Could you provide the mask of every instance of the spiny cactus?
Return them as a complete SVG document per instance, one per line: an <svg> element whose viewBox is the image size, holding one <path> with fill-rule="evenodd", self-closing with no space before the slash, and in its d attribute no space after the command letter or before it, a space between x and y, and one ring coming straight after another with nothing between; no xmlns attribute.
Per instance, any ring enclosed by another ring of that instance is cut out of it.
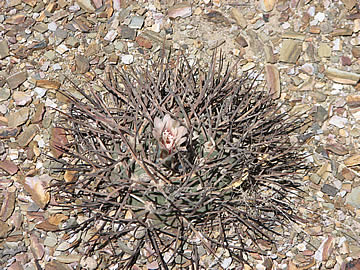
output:
<svg viewBox="0 0 360 270"><path fill-rule="evenodd" d="M60 180L53 185L53 191L58 193L58 203L65 206L76 206L78 213L85 216L84 222L72 228L73 232L91 233L86 243L89 252L99 249L106 250L126 268L146 260L149 255L160 264L163 269L170 269L183 264L198 266L202 264L199 258L203 250L219 259L219 250L226 250L233 260L244 261L243 253L257 251L257 240L271 241L274 227L297 218L292 201L297 185L295 181L304 168L303 159L298 147L290 142L290 135L303 124L300 118L291 117L262 89L256 86L256 80L246 76L236 77L236 67L225 67L223 58L218 59L214 56L207 72L202 72L198 66L191 66L183 55L173 58L165 58L144 68L109 69L103 82L104 92L96 92L90 88L86 91L77 89L85 98L80 100L66 93L70 101L69 112L63 112L59 124L73 140L63 149L70 158L61 171L76 172L77 177L68 182Z"/></svg>

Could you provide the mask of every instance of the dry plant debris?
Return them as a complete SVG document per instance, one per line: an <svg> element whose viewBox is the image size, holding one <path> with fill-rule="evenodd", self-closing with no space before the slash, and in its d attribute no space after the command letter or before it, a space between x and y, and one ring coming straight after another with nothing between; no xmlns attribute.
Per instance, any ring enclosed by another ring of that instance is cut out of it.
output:
<svg viewBox="0 0 360 270"><path fill-rule="evenodd" d="M299 195L296 181L305 168L304 159L297 144L290 141L290 135L303 124L300 118L288 115L263 89L257 87L256 79L248 76L236 77L236 66L226 65L222 56L218 59L214 56L208 71L204 72L195 65L190 65L184 56L166 58L165 52L160 60L144 68L121 70L110 69L103 84L106 91L97 92L92 89L77 89L84 98L80 99L64 92L70 103L69 110L63 113L58 126L69 139L69 143L54 145L57 151L71 157L69 162L59 159L64 165L58 171L72 174L69 180L60 180L52 185L58 204L67 207L75 206L84 218L83 222L71 228L70 232L81 232L92 235L86 242L89 254L95 250L106 250L127 269L144 260L156 261L163 269L190 266L199 267L201 254L206 253L212 255L216 265L224 264L223 256L240 263L246 260L244 253L262 252L259 243L265 246L271 246L275 228L298 219L292 200ZM219 255L218 250L228 253Z"/></svg>

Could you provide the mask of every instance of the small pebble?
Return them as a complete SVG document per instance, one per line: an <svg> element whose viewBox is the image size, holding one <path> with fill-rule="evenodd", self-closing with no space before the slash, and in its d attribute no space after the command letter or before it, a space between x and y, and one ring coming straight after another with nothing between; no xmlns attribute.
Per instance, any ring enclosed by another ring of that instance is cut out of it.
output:
<svg viewBox="0 0 360 270"><path fill-rule="evenodd" d="M55 32L57 30L57 26L55 22L52 22L48 24L48 29L53 32Z"/></svg>
<svg viewBox="0 0 360 270"><path fill-rule="evenodd" d="M59 70L63 69L62 68L60 64L58 63L57 63L52 66L52 67L54 71Z"/></svg>
<svg viewBox="0 0 360 270"><path fill-rule="evenodd" d="M133 55L123 55L121 58L122 63L125 64L129 64L133 63L134 57L133 59Z"/></svg>

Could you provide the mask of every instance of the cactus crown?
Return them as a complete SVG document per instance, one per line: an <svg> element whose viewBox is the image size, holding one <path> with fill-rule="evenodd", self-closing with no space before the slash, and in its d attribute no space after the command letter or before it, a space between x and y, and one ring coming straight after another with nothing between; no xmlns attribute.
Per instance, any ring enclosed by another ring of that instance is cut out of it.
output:
<svg viewBox="0 0 360 270"><path fill-rule="evenodd" d="M292 118L278 106L266 92L256 86L256 80L245 76L235 78L236 68L224 67L224 61L214 57L207 73L189 64L184 56L180 56L176 59L162 59L151 68L109 71L103 83L105 91L101 94L90 89L88 94L79 89L85 98L81 101L69 95L71 107L59 123L73 139L66 151L73 159L61 170L77 171L78 178L70 182L59 181L54 186L65 205L77 205L79 213L86 217L84 222L71 229L75 231L91 232L95 235L87 243L88 251L109 247L110 253L128 267L151 256L165 269L186 263L201 264L197 258L200 246L215 258L219 258L218 250L226 250L234 260L242 261L244 252L254 251L258 240L271 241L274 227L287 220L296 220L291 199L295 190L298 173L304 166L297 146L290 143L290 136L302 123L300 118Z"/></svg>

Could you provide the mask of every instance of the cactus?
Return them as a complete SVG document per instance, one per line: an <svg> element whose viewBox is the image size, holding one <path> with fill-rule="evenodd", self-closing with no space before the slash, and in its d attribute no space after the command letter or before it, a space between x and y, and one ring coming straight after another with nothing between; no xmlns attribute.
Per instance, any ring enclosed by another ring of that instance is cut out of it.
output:
<svg viewBox="0 0 360 270"><path fill-rule="evenodd" d="M92 237L85 243L89 252L106 248L126 269L150 256L160 264L163 270L186 264L199 267L201 250L211 255L220 262L219 251L226 251L233 260L241 262L247 252L259 252L257 245L258 240L272 242L275 227L298 219L292 199L299 193L297 181L305 167L299 145L291 143L290 137L303 123L300 117L292 117L278 104L249 76L236 77L236 67L224 66L224 59L213 56L208 71L204 72L196 65L191 66L185 57L181 55L173 58L162 57L150 67L115 70L109 69L103 82L104 92L78 90L85 98L80 100L67 93L70 103L69 111L63 113L59 124L73 140L63 149L70 159L60 171L76 172L77 177L70 181L59 180L53 186L53 190L58 193L58 203L65 206L74 206L86 217L84 222L70 229L74 232L93 233Z"/></svg>

